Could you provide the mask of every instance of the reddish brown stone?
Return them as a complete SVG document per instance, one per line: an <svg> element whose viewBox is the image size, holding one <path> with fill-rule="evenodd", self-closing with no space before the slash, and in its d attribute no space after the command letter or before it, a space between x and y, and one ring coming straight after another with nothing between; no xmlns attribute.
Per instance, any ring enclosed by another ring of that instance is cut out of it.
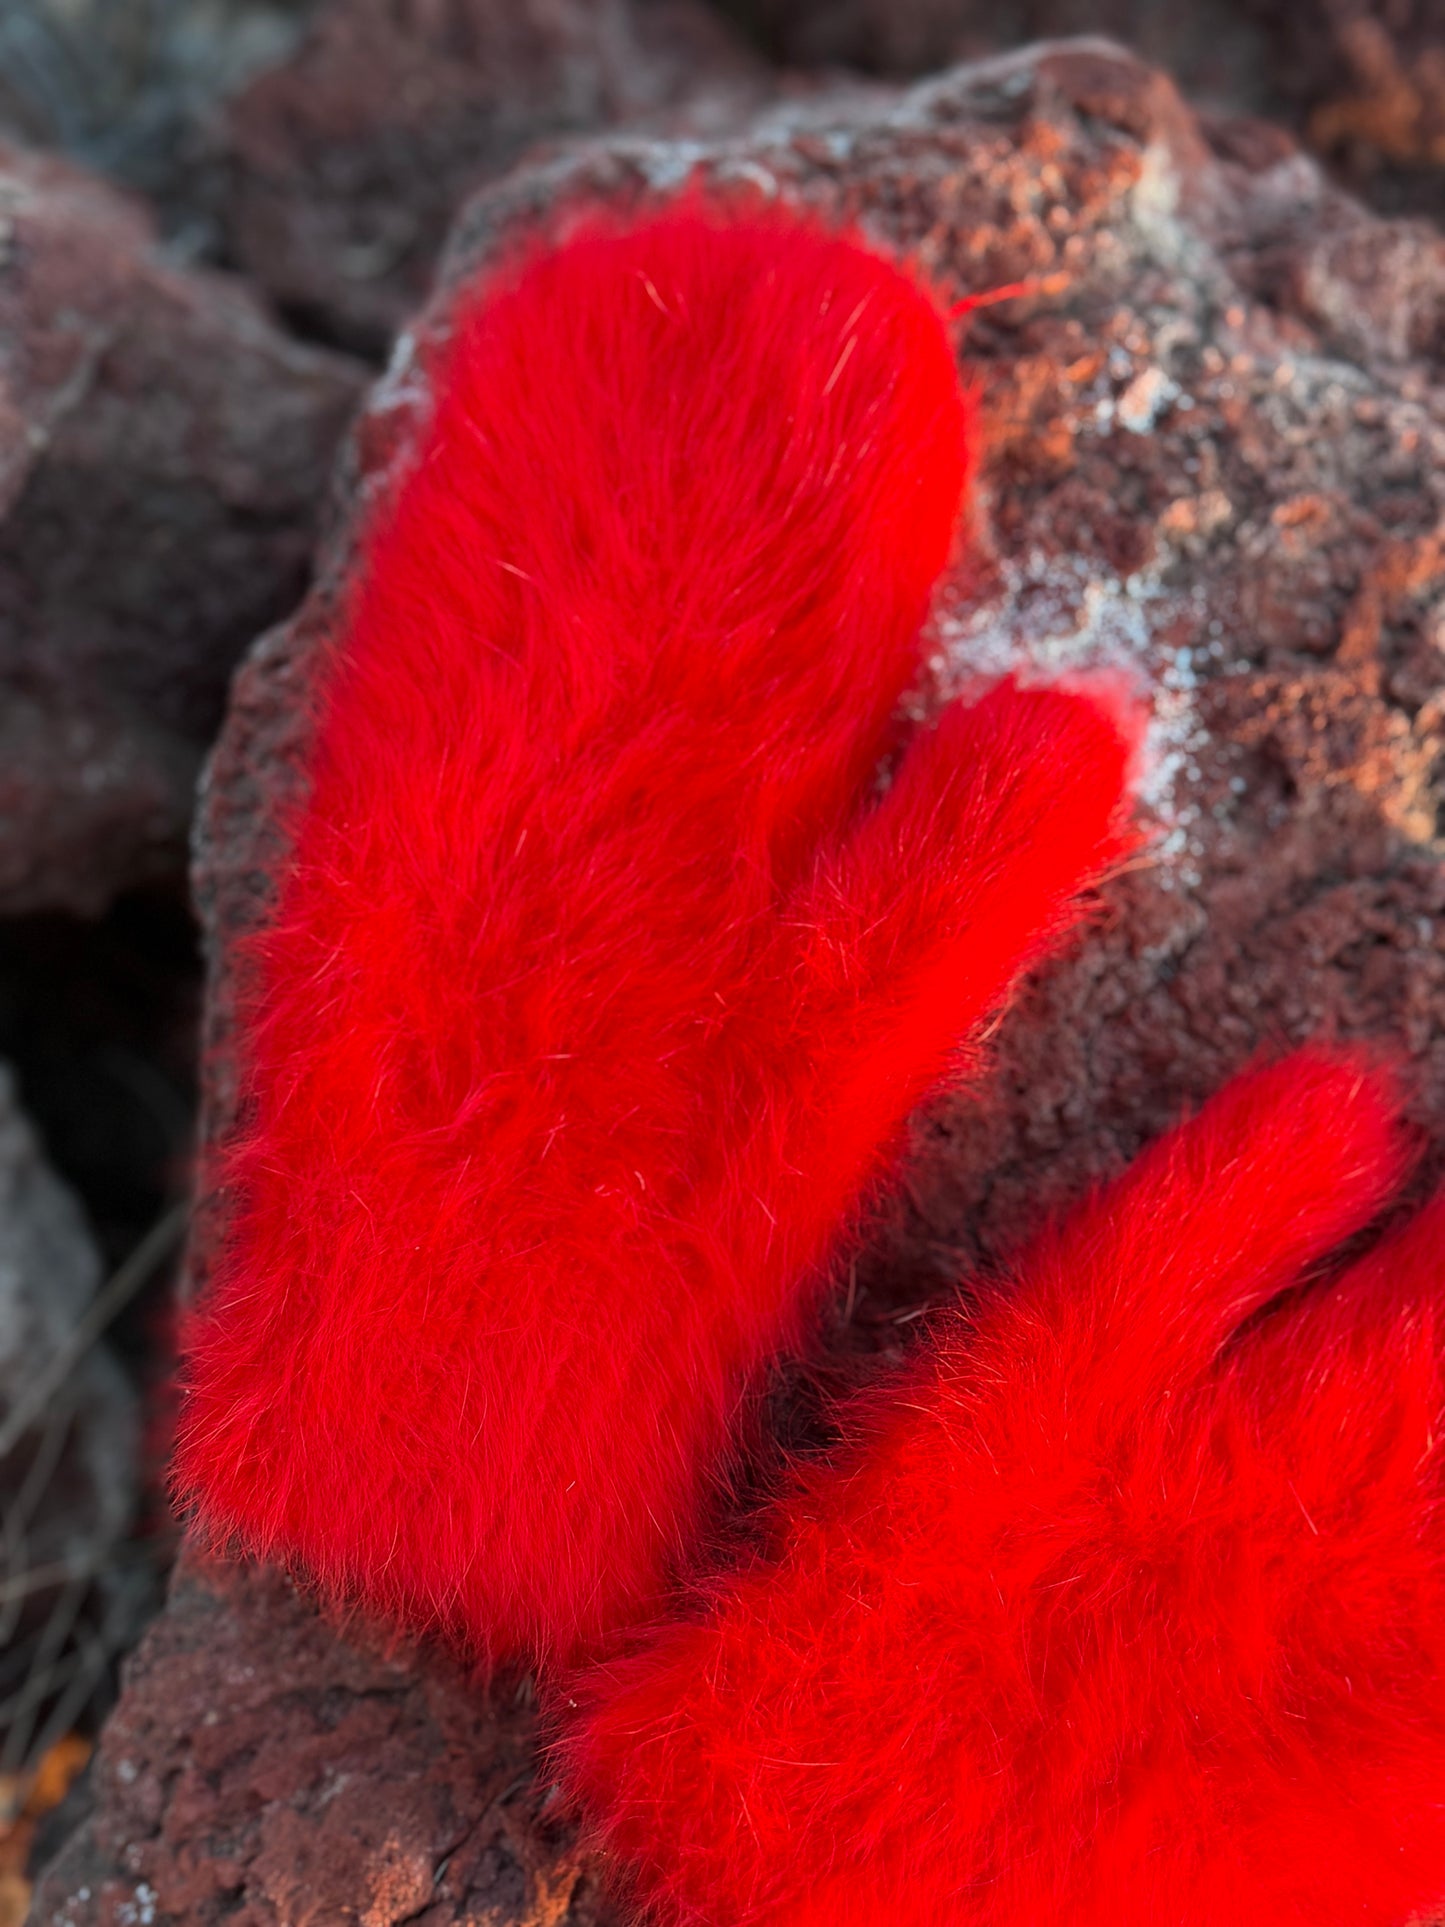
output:
<svg viewBox="0 0 1445 1927"><path fill-rule="evenodd" d="M228 674L247 640L294 604L304 584L327 466L361 384L354 363L286 342L238 282L167 266L140 205L64 163L0 144L0 912L98 909L123 887L182 865L196 769L221 714Z"/></svg>
<svg viewBox="0 0 1445 1927"><path fill-rule="evenodd" d="M439 1662L390 1652L374 1639L339 1639L279 1575L244 1566L214 1567L186 1557L173 1582L170 1605L129 1662L126 1693L104 1736L94 1771L95 1819L70 1842L34 1897L31 1919L48 1927L161 1927L161 1922L234 1927L384 1927L503 1922L543 1927L602 1927L604 1914L595 1879L584 1872L567 1833L543 1812L532 1752L533 1720L525 1692L488 1695Z"/></svg>
<svg viewBox="0 0 1445 1927"><path fill-rule="evenodd" d="M1268 114L1291 125L1351 186L1385 212L1439 216L1445 205L1445 9L1438 0L1192 0L1182 5L1161 5L1158 0L734 0L733 9L780 58L805 66L842 63L893 76L924 73L963 58L975 58L1039 38L1087 32L1109 34L1171 73L1190 96L1233 115Z"/></svg>
<svg viewBox="0 0 1445 1927"><path fill-rule="evenodd" d="M529 144L688 104L702 122L737 109L741 96L761 91L761 73L697 0L391 0L329 0L297 54L246 88L227 114L233 183L226 228L232 252L277 304L331 338L377 353L426 293L449 221L467 193L508 166Z"/></svg>
<svg viewBox="0 0 1445 1927"><path fill-rule="evenodd" d="M820 101L703 148L613 138L524 172L473 201L453 235L448 289L467 280L511 226L580 191L636 196L702 170L849 217L964 293L1025 279L1032 291L974 316L967 354L984 396L990 439L974 521L973 556L940 602L935 685L1016 664L1041 675L1112 663L1152 690L1156 715L1141 802L1152 843L1099 897L1091 929L1035 980L1001 1029L981 1091L943 1099L917 1120L904 1182L839 1291L824 1378L845 1381L906 1344L920 1311L1107 1171L1255 1053L1323 1032L1377 1040L1401 1056L1438 1165L1445 1133L1445 906L1441 808L1445 755L1445 386L1429 338L1438 242L1423 229L1385 226L1349 207L1293 149L1260 139L1209 142L1167 82L1129 57L1093 43L1049 46L952 73L910 94ZM319 585L297 621L265 638L244 666L210 776L197 879L213 946L207 1041L207 1135L213 1142L233 1113L235 940L264 913L283 848L279 812L300 779L306 704L350 564L354 525L329 544ZM229 1904L256 1927L304 1917L297 1828L321 1769L299 1741L270 1752L264 1800L242 1753L212 1765L204 1820L195 1818L159 1680L142 1664L104 1750L152 1788L144 1875L157 1925L211 1918L186 1897L195 1861L234 1836ZM417 1753L386 1728L353 1769L376 1797L348 1796L352 1887L325 1886L330 1919L392 1919L446 1827L397 1791ZM255 1677L197 1657L193 1701L246 1731L255 1697L282 1704L297 1650L336 1672L335 1719L364 1716L351 1658L272 1581L245 1580ZM447 322L445 294L404 342L352 445L347 490L359 506L381 486L426 399L419 351ZM129 1809L108 1766L97 1819L44 1890L39 1927L100 1927L99 1874L114 1880ZM427 1927L542 1919L503 1882L485 1900L425 1902ZM462 1742L478 1785L520 1757L521 1737L479 1706ZM517 1792L534 1864L565 1885L577 1863L541 1829L543 1794ZM1320 302L1307 264L1342 232L1359 241L1331 269L1360 301ZM189 1577L153 1642L201 1638ZM199 1277L222 1229L212 1200L191 1255ZM807 1422L795 1391L778 1402L781 1423ZM550 1918L584 1919L590 1884ZM432 1690L418 1673L404 1689L410 1705Z"/></svg>

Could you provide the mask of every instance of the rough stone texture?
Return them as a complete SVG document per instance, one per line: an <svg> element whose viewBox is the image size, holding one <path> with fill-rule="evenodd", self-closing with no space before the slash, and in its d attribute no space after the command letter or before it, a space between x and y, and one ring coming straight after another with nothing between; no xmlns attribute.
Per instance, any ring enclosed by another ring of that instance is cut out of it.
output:
<svg viewBox="0 0 1445 1927"><path fill-rule="evenodd" d="M1246 0L1268 37L1273 99L1305 132L1312 146L1377 207L1392 213L1445 214L1445 7L1438 0L1274 0Z"/></svg>
<svg viewBox="0 0 1445 1927"><path fill-rule="evenodd" d="M526 1922L532 1927L603 1927L599 1893L560 1828L537 1811L531 1748L532 1718L522 1694L490 1698L441 1665L388 1654L380 1644L339 1640L279 1575L249 1567L216 1568L188 1556L174 1579L171 1606L127 1663L128 1689L103 1738L94 1771L97 1817L68 1844L31 1903L34 1927L226 1922L229 1927L379 1927Z"/></svg>
<svg viewBox="0 0 1445 1927"><path fill-rule="evenodd" d="M425 295L449 221L468 192L512 163L529 143L687 104L695 124L736 114L741 98L760 92L763 74L696 0L339 0L329 0L298 53L247 87L228 112L234 178L226 232L233 255L285 311L331 338L372 353L384 351L394 331Z"/></svg>
<svg viewBox="0 0 1445 1927"><path fill-rule="evenodd" d="M905 1183L839 1290L826 1377L845 1381L906 1342L912 1322L972 1262L1001 1251L1260 1050L1323 1031L1387 1039L1406 1059L1416 1114L1439 1150L1445 1138L1445 902L1441 809L1445 720L1445 389L1441 382L1442 246L1430 229L1378 222L1342 198L1284 138L1236 121L1204 130L1161 76L1105 43L1074 41L958 70L911 93L779 109L742 135L702 146L612 139L528 169L473 201L457 228L443 279L455 288L512 227L579 191L634 196L704 172L846 215L966 293L1026 280L1032 291L974 315L967 346L991 431L969 563L941 600L931 700L968 671L1115 664L1153 689L1155 717L1141 803L1153 844L1102 892L1091 931L1037 979L996 1038L996 1066L981 1095L944 1099L917 1121ZM296 621L264 638L243 668L209 778L195 873L213 951L206 1038L207 1137L225 1130L236 1095L232 1026L237 938L262 915L283 848L278 813L300 785L307 709L352 553L353 524L330 543L318 588ZM119 1717L128 1758L155 1793L144 1877L156 1925L213 1918L188 1899L195 1854L257 1812L250 1765L218 1766L198 1812L186 1776L165 1779L181 1695L140 1666ZM376 1867L425 1862L437 1830L389 1794L407 1752L387 1741L358 1766L349 1808L368 1843L308 1917L275 1891L259 1845L238 1854L234 1900L246 1922L395 1918ZM190 1704L244 1730L258 1693L285 1695L297 1654L333 1653L321 1628L276 1588L238 1579L257 1679L198 1662ZM349 449L346 488L359 506L383 486L425 401L425 343L446 326L444 298L404 340ZM98 1820L51 1880L35 1920L80 1927L119 1923L120 1847L128 1810L115 1779L103 1780ZM547 1917L497 1889L428 1903L428 1926L585 1918L582 1899ZM312 1798L314 1757L300 1746L270 1754L277 1812ZM568 1879L574 1861L540 1828L540 1792L519 1789L513 1819L539 1860ZM186 1580L152 1644L204 1642L195 1589ZM524 1737L501 1713L471 1758L479 1784ZM221 1228L214 1209L200 1218L191 1275L202 1278ZM780 1400L784 1425L806 1429L806 1400ZM361 1717L348 1685L334 1701L338 1718Z"/></svg>
<svg viewBox="0 0 1445 1927"><path fill-rule="evenodd" d="M727 7L777 55L804 66L839 62L894 76L926 72L958 59L979 57L1036 38L1089 31L1113 34L1172 73L1190 95L1231 112L1265 113L1290 121L1351 185L1384 211L1440 215L1445 206L1445 9L1440 0L1194 0L1174 7L1155 0L729 0Z"/></svg>
<svg viewBox="0 0 1445 1927"><path fill-rule="evenodd" d="M93 913L126 885L180 867L197 766L220 718L230 667L258 628L291 608L304 585L324 481L337 440L360 390L360 374L348 359L288 343L238 282L167 266L141 207L66 163L0 143L0 914L56 907Z"/></svg>
<svg viewBox="0 0 1445 1927"><path fill-rule="evenodd" d="M19 1433L0 1454L0 1650L22 1658L28 1632L39 1624L63 1587L61 1570L69 1568L78 1578L127 1529L136 1503L139 1417L134 1394L119 1365L103 1346L91 1347L47 1406L26 1425L18 1415L39 1380L70 1340L101 1283L101 1261L75 1198L50 1169L18 1103L9 1067L0 1064L0 1435ZM51 1570L52 1583L25 1590L24 1576ZM6 1676L4 1686L12 1694L22 1681Z"/></svg>

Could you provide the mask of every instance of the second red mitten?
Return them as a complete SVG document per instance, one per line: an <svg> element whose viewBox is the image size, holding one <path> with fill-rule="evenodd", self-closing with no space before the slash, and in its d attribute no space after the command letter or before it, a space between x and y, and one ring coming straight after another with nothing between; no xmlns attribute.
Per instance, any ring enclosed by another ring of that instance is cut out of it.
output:
<svg viewBox="0 0 1445 1927"><path fill-rule="evenodd" d="M837 1465L803 1473L773 1516L771 1548L685 1620L567 1695L567 1766L620 1868L666 1927L1040 1927L1405 1927L1445 1904L1445 1200L1330 1280L1310 1274L1387 1204L1407 1165L1389 1084L1352 1059L1306 1054L1237 1081L1026 1256L853 1415L854 1440Z"/></svg>

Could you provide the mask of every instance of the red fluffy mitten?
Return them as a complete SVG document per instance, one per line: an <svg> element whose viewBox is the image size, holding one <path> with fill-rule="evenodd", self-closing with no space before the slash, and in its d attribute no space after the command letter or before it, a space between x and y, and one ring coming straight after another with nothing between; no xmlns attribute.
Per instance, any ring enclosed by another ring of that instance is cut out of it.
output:
<svg viewBox="0 0 1445 1927"><path fill-rule="evenodd" d="M1388 1084L1348 1060L1307 1053L1240 1079L984 1292L970 1321L954 1317L911 1368L862 1407L843 1464L802 1474L774 1517L775 1544L699 1614L573 1689L579 1724L564 1753L571 1777L662 1922L701 1927L1040 1927L1330 1927L1337 1922L1402 1927L1445 1901L1445 1199L1331 1282L1307 1282L1313 1267L1378 1213L1407 1168Z"/></svg>
<svg viewBox="0 0 1445 1927"><path fill-rule="evenodd" d="M863 247L778 212L748 215L691 204L627 226L595 222L495 279L461 319L418 460L372 538L318 723L311 782L275 922L256 949L244 1124L220 1178L237 1201L219 1277L188 1331L178 1479L211 1536L298 1563L335 1595L460 1639L481 1658L576 1655L651 1607L703 1520L757 1368L802 1334L823 1259L900 1124L1121 846L1117 814L1130 748L1107 702L1006 684L949 711L909 749L886 796L875 792L934 582L948 556L969 456L970 417L939 306L915 282Z"/></svg>

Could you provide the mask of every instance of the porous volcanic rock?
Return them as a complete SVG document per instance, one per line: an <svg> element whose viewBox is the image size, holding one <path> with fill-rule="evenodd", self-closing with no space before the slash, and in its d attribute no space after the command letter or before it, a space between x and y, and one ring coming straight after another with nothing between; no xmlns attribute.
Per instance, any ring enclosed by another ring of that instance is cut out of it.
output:
<svg viewBox="0 0 1445 1927"><path fill-rule="evenodd" d="M1292 0L1253 0L1275 27L1279 81L1315 149L1333 160L1341 173L1376 206L1393 212L1413 211L1440 219L1445 212L1445 11L1436 0L1396 0L1383 8L1374 0L1331 0L1302 8Z"/></svg>
<svg viewBox="0 0 1445 1927"><path fill-rule="evenodd" d="M326 475L362 381L349 359L289 343L238 281L167 265L141 205L64 162L0 142L0 915L55 908L94 913L129 884L182 867L196 771L220 718L230 668L256 630L292 608L303 589Z"/></svg>
<svg viewBox="0 0 1445 1927"><path fill-rule="evenodd" d="M426 345L445 329L448 301L512 228L579 192L641 198L702 174L848 218L964 295L1023 281L1030 291L973 315L965 350L983 396L989 438L970 551L938 605L934 675L920 708L969 674L1015 667L1043 675L1108 664L1152 690L1155 714L1140 804L1153 841L1100 895L1090 929L1036 979L996 1035L993 1068L977 1092L942 1099L916 1120L903 1183L838 1290L825 1376L844 1382L905 1345L919 1311L1130 1154L1257 1052L1321 1033L1380 1039L1404 1058L1418 1120L1439 1150L1445 1138L1445 897L1441 810L1445 723L1445 395L1440 358L1441 241L1430 229L1379 222L1341 198L1284 138L1204 130L1165 78L1107 42L1049 44L955 71L910 92L777 110L731 138L691 144L609 138L528 169L474 199L456 228L439 298L404 340L349 449L345 486L359 511L386 484L426 402ZM385 1735L347 1759L350 1886L279 1865L273 1843L319 1802L317 1753L298 1737L269 1750L261 1779L243 1741L260 1700L310 1705L308 1675L335 1668L327 1720L364 1719L363 1663L272 1580L186 1576L146 1652L191 1645L208 1720L243 1737L196 1772L176 1766L169 1689L150 1656L138 1664L103 1751L99 1813L38 1897L36 1927L118 1927L140 1890L154 1922L425 1919L429 1927L589 1919L591 1881L545 1903L472 1877L472 1899L454 1898L430 1794L400 1797L413 1742ZM279 813L302 779L308 703L354 552L355 519L330 541L318 586L296 621L262 639L240 673L207 788L195 873L212 949L206 1057L208 1140L224 1132L236 1101L233 1008L237 938L264 914L285 848ZM526 1717L477 1704L465 1743L478 1786L517 1766L509 1823L555 1897L576 1872L572 1849L549 1829L544 1782L525 1782ZM204 1653L217 1612L244 1616L248 1674ZM190 1268L200 1279L222 1229L214 1201L200 1216ZM229 1888L197 1888L195 1866L224 1838ZM398 1703L429 1704L426 1670L398 1675ZM148 1790L143 1829L122 1783L122 1765ZM419 1871L403 1905L389 1897L400 1864Z"/></svg>
<svg viewBox="0 0 1445 1927"><path fill-rule="evenodd" d="M736 114L741 101L762 91L764 74L699 0L403 0L328 0L297 53L243 90L226 114L232 183L224 225L233 255L281 307L308 326L363 352L384 352L396 328L425 296L450 220L468 193L509 166L532 143L682 106L698 127Z"/></svg>
<svg viewBox="0 0 1445 1927"><path fill-rule="evenodd" d="M1230 114L1263 114L1289 123L1355 189L1385 213L1445 214L1445 9L1438 0L1189 0L1189 5L1163 6L1156 0L732 0L729 7L776 56L805 68L840 64L886 75L920 74L963 58L977 58L1035 39L1087 31L1115 35L1170 72L1190 97Z"/></svg>
<svg viewBox="0 0 1445 1927"><path fill-rule="evenodd" d="M249 1566L212 1566L188 1554L175 1572L168 1612L151 1627L129 1663L127 1692L108 1726L94 1772L95 1817L69 1842L33 1900L31 1921L116 1927L225 1921L233 1927L383 1927L526 1922L531 1927L602 1927L599 1887L557 1830L532 1811L531 1715L525 1690L490 1697L438 1662L392 1652L375 1639L340 1639L279 1574Z"/></svg>

